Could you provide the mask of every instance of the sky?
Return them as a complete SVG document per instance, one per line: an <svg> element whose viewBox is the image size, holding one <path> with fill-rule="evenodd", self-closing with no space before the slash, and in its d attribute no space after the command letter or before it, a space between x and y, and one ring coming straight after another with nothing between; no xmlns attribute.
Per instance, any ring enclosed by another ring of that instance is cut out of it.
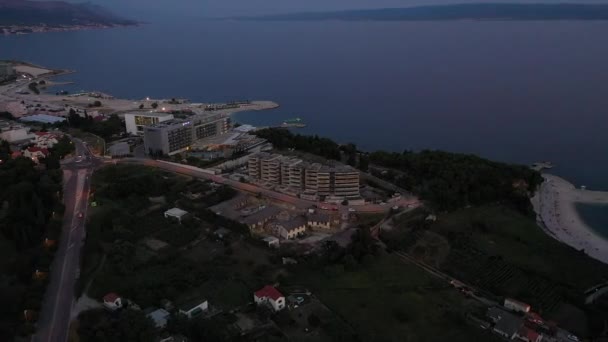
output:
<svg viewBox="0 0 608 342"><path fill-rule="evenodd" d="M558 3L562 2L581 3L608 3L608 0L587 0L583 1L577 0L88 0L94 3L104 6L119 13L140 19L152 19L162 17L162 15L173 16L180 15L192 17L221 17L272 14L309 11L323 11L395 7L403 7L452 3L509 2L532 3ZM68 0L72 2L82 2L87 0Z"/></svg>

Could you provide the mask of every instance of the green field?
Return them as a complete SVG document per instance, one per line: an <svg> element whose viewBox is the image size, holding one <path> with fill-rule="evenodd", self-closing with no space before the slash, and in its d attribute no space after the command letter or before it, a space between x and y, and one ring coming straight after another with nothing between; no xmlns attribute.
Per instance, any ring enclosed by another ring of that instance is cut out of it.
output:
<svg viewBox="0 0 608 342"><path fill-rule="evenodd" d="M394 255L383 253L352 272L339 269L329 274L317 270L307 269L298 270L288 281L294 285L307 287L326 305L351 326L357 334L359 341L494 341L494 337L473 326L467 325L465 317L466 312L479 310L477 303L466 298L447 284L432 277L416 266L403 262Z"/></svg>
<svg viewBox="0 0 608 342"><path fill-rule="evenodd" d="M459 210L451 213L438 216L438 220L432 224L420 222L420 218L426 215L419 212L400 219L397 223L399 230L382 236L392 248L403 249L417 256L422 255L432 259L432 255L443 252L448 254L439 265L441 269L461 280L468 282L494 295L514 297L532 305L533 309L541 313L546 317L558 320L565 304L574 309L572 315L581 314L583 309L583 292L593 285L604 282L608 277L608 266L587 256L583 253L557 241L545 234L533 219L501 205L489 205ZM436 236L447 242L443 250L435 250L421 242L423 237L431 235ZM582 333L587 332L587 327L580 325L568 327ZM567 326L572 322L562 320L557 322Z"/></svg>

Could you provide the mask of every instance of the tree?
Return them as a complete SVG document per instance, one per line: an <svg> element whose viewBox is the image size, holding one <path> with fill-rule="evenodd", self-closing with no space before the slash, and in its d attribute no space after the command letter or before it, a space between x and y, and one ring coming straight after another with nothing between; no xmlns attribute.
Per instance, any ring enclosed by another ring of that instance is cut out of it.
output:
<svg viewBox="0 0 608 342"><path fill-rule="evenodd" d="M139 109L143 109L144 108L144 104L140 104L139 107Z"/></svg>
<svg viewBox="0 0 608 342"><path fill-rule="evenodd" d="M28 87L32 92L36 94L40 94L40 92L38 88L37 87L37 83L35 82L33 82L29 84Z"/></svg>
<svg viewBox="0 0 608 342"><path fill-rule="evenodd" d="M79 322L78 333L82 341L97 342L108 342L112 341L121 342L143 342L154 341L157 335L153 322L142 311L125 309L121 311L116 317L113 317L103 309L97 309L93 310L85 311L79 315Z"/></svg>
<svg viewBox="0 0 608 342"><path fill-rule="evenodd" d="M358 169L359 169L364 172L367 172L369 167L369 157L365 154L361 154L359 157L359 162Z"/></svg>
<svg viewBox="0 0 608 342"><path fill-rule="evenodd" d="M151 104L151 106L154 110L155 109L158 107L158 103L155 102Z"/></svg>
<svg viewBox="0 0 608 342"><path fill-rule="evenodd" d="M320 318L316 315L313 313L312 313L308 316L307 320L310 326L315 327L316 327L320 326L321 322Z"/></svg>

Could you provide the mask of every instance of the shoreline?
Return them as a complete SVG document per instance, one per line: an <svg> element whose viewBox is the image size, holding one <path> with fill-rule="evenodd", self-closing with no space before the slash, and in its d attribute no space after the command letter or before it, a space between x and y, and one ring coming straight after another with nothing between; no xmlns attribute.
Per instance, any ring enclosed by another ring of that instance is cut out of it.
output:
<svg viewBox="0 0 608 342"><path fill-rule="evenodd" d="M94 91L90 91L80 94L74 94L58 95L43 91L39 94L20 94L15 91L21 89L26 90L27 85L31 82L45 80L49 83L41 89L62 85L75 84L75 82L50 81L55 77L76 73L75 70L49 68L23 61L9 60L18 72L29 74L32 78L28 81L20 80L0 86L0 100L8 103L24 101L31 104L43 104L52 106L71 107L84 110L93 110L103 114L116 114L120 116L132 112L167 112L185 110L190 110L197 114L205 113L205 107L215 103L207 103L191 102L186 99L182 99L177 103L171 103L169 99L155 99L151 98L139 99L118 98L108 94ZM209 113L217 113L231 116L237 112L270 110L278 108L279 104L273 101L265 100L256 100L246 104L242 104L235 108L217 110ZM91 107L90 104L99 100L103 104L99 107ZM159 108L152 108L153 103L157 104ZM140 109L140 105L145 106Z"/></svg>
<svg viewBox="0 0 608 342"><path fill-rule="evenodd" d="M531 200L537 216L537 223L547 235L578 250L583 250L585 254L604 263L608 264L608 240L584 222L576 207L576 203L593 204L608 204L608 192L577 189L573 184L560 177L546 173L542 175L545 180Z"/></svg>

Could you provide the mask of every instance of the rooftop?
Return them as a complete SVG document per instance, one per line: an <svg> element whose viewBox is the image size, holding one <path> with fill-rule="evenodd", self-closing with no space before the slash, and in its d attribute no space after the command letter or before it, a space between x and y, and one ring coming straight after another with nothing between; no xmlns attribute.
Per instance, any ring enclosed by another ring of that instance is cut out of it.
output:
<svg viewBox="0 0 608 342"><path fill-rule="evenodd" d="M264 221L273 217L280 213L281 210L275 207L270 206L263 209L253 214L248 216L243 219L243 222L247 224L255 224Z"/></svg>
<svg viewBox="0 0 608 342"><path fill-rule="evenodd" d="M113 302L120 298L117 294L112 292L107 294L103 297L104 302Z"/></svg>
<svg viewBox="0 0 608 342"><path fill-rule="evenodd" d="M292 231L306 225L306 221L303 216L298 216L289 220L283 221L276 224L282 227L286 230L288 231Z"/></svg>
<svg viewBox="0 0 608 342"><path fill-rule="evenodd" d="M523 324L523 320L521 318L514 315L508 312L503 312L503 314L497 322L494 328L495 330L506 334L510 336L516 333L520 328Z"/></svg>
<svg viewBox="0 0 608 342"><path fill-rule="evenodd" d="M199 297L195 297L188 300L180 301L182 302L178 304L179 309L187 312L208 301L207 300L207 299Z"/></svg>
<svg viewBox="0 0 608 342"><path fill-rule="evenodd" d="M171 113L163 112L134 112L132 113L127 113L123 115L128 116L136 116L155 117L163 117L172 116L172 114Z"/></svg>
<svg viewBox="0 0 608 342"><path fill-rule="evenodd" d="M525 326L522 326L517 333L519 336L527 338L528 340L532 342L536 342L540 334L534 330L529 328Z"/></svg>
<svg viewBox="0 0 608 342"><path fill-rule="evenodd" d="M310 214L308 217L308 221L319 222L330 222L331 220L329 215L317 213L313 213L315 214Z"/></svg>
<svg viewBox="0 0 608 342"><path fill-rule="evenodd" d="M269 243L278 241L280 240L276 237L272 236L266 236L268 237L264 237L262 240Z"/></svg>
<svg viewBox="0 0 608 342"><path fill-rule="evenodd" d="M32 146L34 147L29 147L27 150L30 152L40 152L46 155L50 152L48 152L48 149L44 148L39 148L41 147Z"/></svg>
<svg viewBox="0 0 608 342"><path fill-rule="evenodd" d="M278 300L279 298L284 297L277 289L272 286L268 285L266 285L261 289L255 292L255 296L259 298L270 298L274 300Z"/></svg>
<svg viewBox="0 0 608 342"><path fill-rule="evenodd" d="M171 119L169 120L164 121L148 126L145 127L148 128L164 128L174 126L187 126L193 123L189 120L181 119Z"/></svg>
<svg viewBox="0 0 608 342"><path fill-rule="evenodd" d="M181 217L187 214L188 214L188 212L178 208L173 208L166 211L165 214L172 216Z"/></svg>

